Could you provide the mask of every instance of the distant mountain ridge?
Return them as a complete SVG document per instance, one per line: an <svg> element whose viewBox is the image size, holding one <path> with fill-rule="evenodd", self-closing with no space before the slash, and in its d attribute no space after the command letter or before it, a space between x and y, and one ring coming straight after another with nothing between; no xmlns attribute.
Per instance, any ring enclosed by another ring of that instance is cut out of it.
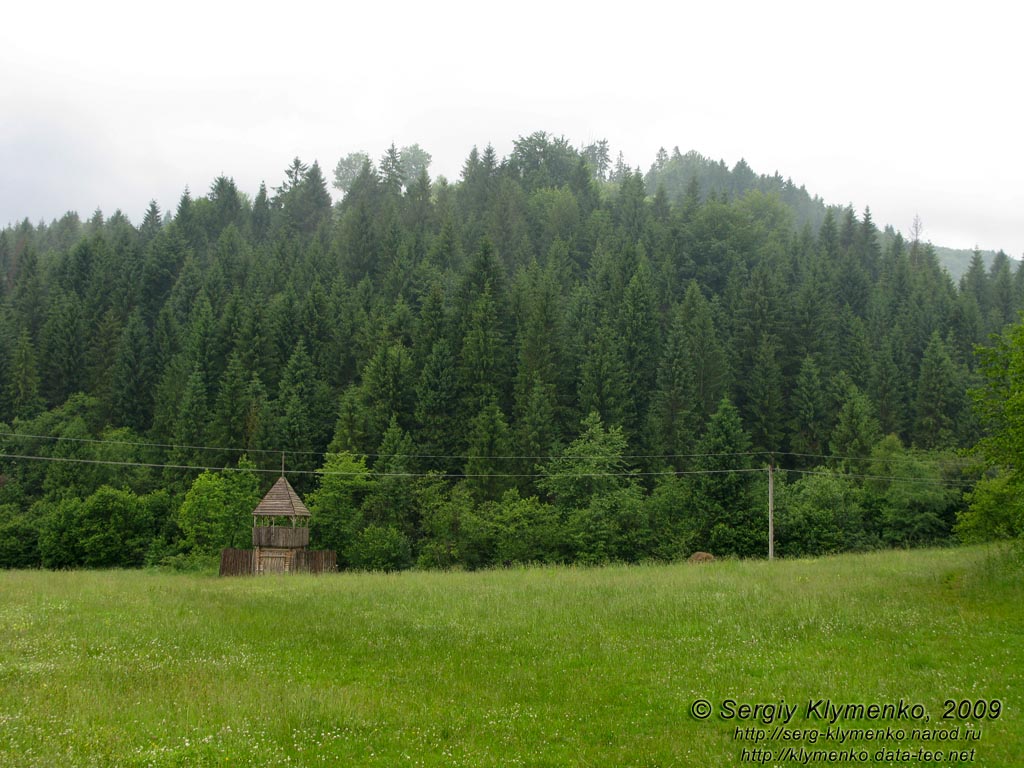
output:
<svg viewBox="0 0 1024 768"><path fill-rule="evenodd" d="M807 223L816 233L824 220L827 211L831 208L837 219L846 206L828 204L820 197L812 194L802 185L798 185L789 177L784 177L777 172L772 175L757 174L742 158L730 169L723 160L715 161L693 150L682 154L677 146L671 153L661 149L644 178L647 193L653 196L662 188L670 201L677 202L689 195L697 194L701 201L713 196L739 197L751 190L777 195L793 212L796 225L800 227ZM973 253L973 249L955 249L933 244L934 250L940 264L957 283L968 269ZM880 221L880 237L884 242L895 234L895 230ZM980 251L986 267L990 267L996 255L996 251Z"/></svg>
<svg viewBox="0 0 1024 768"><path fill-rule="evenodd" d="M730 169L723 160L714 161L693 150L682 154L676 146L670 154L661 149L644 179L648 194L655 195L659 187L663 187L670 201L677 202L696 192L702 201L712 196L739 197L751 190L777 195L793 212L797 226L810 225L813 231L817 231L830 207L837 213L843 210L842 206L827 206L822 198L810 194L804 186L798 186L788 177L784 178L777 172L770 176L756 173L742 158Z"/></svg>
<svg viewBox="0 0 1024 768"><path fill-rule="evenodd" d="M940 264L946 269L955 281L959 281L968 270L974 249L955 249L932 245ZM997 251L981 250L980 252L986 268L990 268L997 255Z"/></svg>

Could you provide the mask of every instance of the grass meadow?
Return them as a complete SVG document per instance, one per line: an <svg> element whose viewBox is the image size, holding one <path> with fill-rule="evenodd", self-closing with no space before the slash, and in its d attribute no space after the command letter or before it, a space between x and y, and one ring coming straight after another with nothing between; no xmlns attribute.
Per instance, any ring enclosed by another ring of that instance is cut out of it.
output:
<svg viewBox="0 0 1024 768"><path fill-rule="evenodd" d="M828 724L805 716L807 701L827 698L837 704L920 703L930 722L845 719L842 727L905 727L904 740L853 741L872 756L868 764L1024 766L1024 579L1008 554L992 548L883 552L816 559L597 568L536 568L468 573L418 572L225 579L148 571L90 572L0 572L0 766L719 766L743 764L755 747L774 751L769 765L800 764L778 756L783 746L839 750L840 744L795 733L789 742L738 740L736 727L764 727L763 721L722 718L722 702L798 704L799 710L787 727L825 731ZM1000 702L1001 716L942 719L945 700ZM932 761L917 757L920 748L976 750L971 759ZM927 743L910 735L912 727L958 735L953 742ZM712 703L713 715L702 722L690 713L698 698ZM874 757L881 748L914 750L914 759ZM865 764L825 756L811 765Z"/></svg>

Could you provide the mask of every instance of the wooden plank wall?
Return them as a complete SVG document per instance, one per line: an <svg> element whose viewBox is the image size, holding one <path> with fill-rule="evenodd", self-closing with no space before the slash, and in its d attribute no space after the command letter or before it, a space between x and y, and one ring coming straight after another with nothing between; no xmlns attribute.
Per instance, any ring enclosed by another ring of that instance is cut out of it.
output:
<svg viewBox="0 0 1024 768"><path fill-rule="evenodd" d="M253 547L293 548L305 547L309 545L310 537L310 528L296 528L271 526L263 527L253 527Z"/></svg>
<svg viewBox="0 0 1024 768"><path fill-rule="evenodd" d="M291 572L315 574L337 572L337 557L335 551L311 550L295 550L291 566ZM220 576L230 576L251 575L256 572L255 550L223 549L221 558L220 571Z"/></svg>
<svg viewBox="0 0 1024 768"><path fill-rule="evenodd" d="M305 572L317 574L337 571L337 561L336 552L323 550L296 550L293 567L296 572Z"/></svg>
<svg viewBox="0 0 1024 768"><path fill-rule="evenodd" d="M220 568L220 576L228 576L249 575L254 573L255 565L254 550L225 549L222 552Z"/></svg>

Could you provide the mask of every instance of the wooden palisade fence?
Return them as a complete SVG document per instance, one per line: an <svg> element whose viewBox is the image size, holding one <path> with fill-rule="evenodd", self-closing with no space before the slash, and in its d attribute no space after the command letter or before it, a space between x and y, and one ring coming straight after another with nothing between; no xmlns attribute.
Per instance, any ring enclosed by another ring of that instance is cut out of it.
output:
<svg viewBox="0 0 1024 768"><path fill-rule="evenodd" d="M310 535L309 525L310 513L283 474L253 511L253 550L227 549L222 550L220 576L257 575L272 573L316 573L337 571L336 552L330 551L309 550Z"/></svg>
<svg viewBox="0 0 1024 768"><path fill-rule="evenodd" d="M266 558L259 558L256 550L224 549L221 556L220 576L258 575L272 572L291 573L308 573L317 574L337 571L337 559L335 551L313 550L296 550L282 564L284 568L267 567Z"/></svg>

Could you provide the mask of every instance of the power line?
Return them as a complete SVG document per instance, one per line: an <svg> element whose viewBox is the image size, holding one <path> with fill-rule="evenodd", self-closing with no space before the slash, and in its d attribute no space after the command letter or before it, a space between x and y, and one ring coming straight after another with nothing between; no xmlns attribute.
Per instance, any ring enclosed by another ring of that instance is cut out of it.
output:
<svg viewBox="0 0 1024 768"><path fill-rule="evenodd" d="M280 454L281 450L265 449L169 444L138 441L131 441L75 437L55 435L41 435L7 432L0 432L0 436L9 438L60 441L105 445L116 445L145 448L177 449L228 452L251 453ZM324 452L304 451L287 451L294 455L323 455Z"/></svg>
<svg viewBox="0 0 1024 768"><path fill-rule="evenodd" d="M286 474L297 475L354 477L397 477L414 478L433 477L441 479L485 479L494 478L517 479L629 477L661 477L761 473L771 471L766 467L693 470L546 473L472 473L355 471L345 472L329 470L289 470ZM71 457L58 457L23 454L0 454L0 460L9 459L137 468L166 469L201 472L206 471L251 472L261 474L280 474L278 469L235 467L227 466L221 467L164 463L122 461ZM928 478L892 476L807 470L793 470L776 468L776 470L792 474L874 480L951 487L966 487L973 484L969 482Z"/></svg>
<svg viewBox="0 0 1024 768"><path fill-rule="evenodd" d="M909 456L868 457L833 454L828 455L787 451L762 451L668 454L603 454L581 455L503 455L486 457L491 460L505 461L542 460L548 461L560 459L577 460L627 459L682 459L772 456L832 460L889 463L919 463L930 460ZM283 453L295 456L327 456L332 451L308 451L222 446L195 445L118 440L50 435L26 434L0 430L0 437L23 440L42 440L71 442L98 445L116 445L140 448L157 448L173 450L190 450L247 454L263 454L277 456ZM352 454L369 458L400 458L468 460L476 456L421 453L398 453L390 454L366 452L352 452ZM945 463L958 458L964 465L972 462L968 457L955 456L942 459Z"/></svg>
<svg viewBox="0 0 1024 768"><path fill-rule="evenodd" d="M974 484L968 481L947 480L939 478L923 478L875 475L855 473L843 473L811 470L779 469L779 471L794 474L817 476L836 477L910 483L945 486L946 487L967 487Z"/></svg>
<svg viewBox="0 0 1024 768"><path fill-rule="evenodd" d="M938 461L938 459L923 459L912 456L905 456L901 457L895 456L855 456L832 454L828 455L807 453L778 451L770 453L776 456L787 456L799 458L810 458L830 460L836 460L870 462L876 461L880 463L919 463L923 461ZM941 459L942 461L962 460L965 465L972 462L968 457L958 456L954 456Z"/></svg>
<svg viewBox="0 0 1024 768"><path fill-rule="evenodd" d="M427 472L378 472L373 470L344 472L328 470L288 470L286 474L295 475L393 477L433 477L447 479L518 478L542 478L547 477L570 478L626 477L663 476L709 474L758 473L766 471L760 468L737 468L733 469L676 471L672 470L645 472L640 471L557 473L449 473ZM212 471L249 472L265 474L280 474L280 470L273 469L224 466L220 467L143 462L135 462L67 457L40 456L24 454L0 454L0 460L11 459L142 468L183 470L188 471Z"/></svg>
<svg viewBox="0 0 1024 768"><path fill-rule="evenodd" d="M765 467L688 470L636 471L578 473L510 472L488 473L416 472L372 472L376 477L435 477L451 479L476 478L607 477L650 477L763 472ZM748 451L740 452L677 454L613 454L542 456L511 455L485 457L489 460L570 460L581 461L643 459L747 458L757 456L786 456L806 458L874 461L875 457L859 457L778 451ZM332 452L306 451L282 451L278 449L249 449L233 447L188 445L78 437L28 434L0 431L0 437L22 440L39 440L60 441L96 445L113 445L134 447L246 453L326 456ZM276 474L279 470L262 468L241 469L237 467L182 464L165 462L123 461L69 457L50 457L18 453L6 457L32 461L63 461L71 463L193 471L250 471L266 474ZM804 475L837 476L849 478L964 487L972 484L962 481L846 472L842 473L780 468L781 471ZM357 453L352 455L380 458L419 458L461 460L480 458L466 455ZM288 472L293 475L337 475L358 476L365 473L294 469ZM888 457L879 461L912 463L921 461L912 457Z"/></svg>
<svg viewBox="0 0 1024 768"><path fill-rule="evenodd" d="M283 452L290 455L313 456L326 456L332 451L300 451L290 450L187 445L74 437L54 435L39 435L0 431L0 437L30 440L40 440L63 441L103 445L118 445L145 448L159 448L175 450L188 450L279 455ZM748 457L770 455L767 451L676 454L604 454L582 455L508 455L486 457L493 460L545 460L568 459L572 460L605 459L667 459ZM429 454L415 453L398 453L392 454L353 452L353 455L381 458L461 459L466 460L479 457L464 455Z"/></svg>

